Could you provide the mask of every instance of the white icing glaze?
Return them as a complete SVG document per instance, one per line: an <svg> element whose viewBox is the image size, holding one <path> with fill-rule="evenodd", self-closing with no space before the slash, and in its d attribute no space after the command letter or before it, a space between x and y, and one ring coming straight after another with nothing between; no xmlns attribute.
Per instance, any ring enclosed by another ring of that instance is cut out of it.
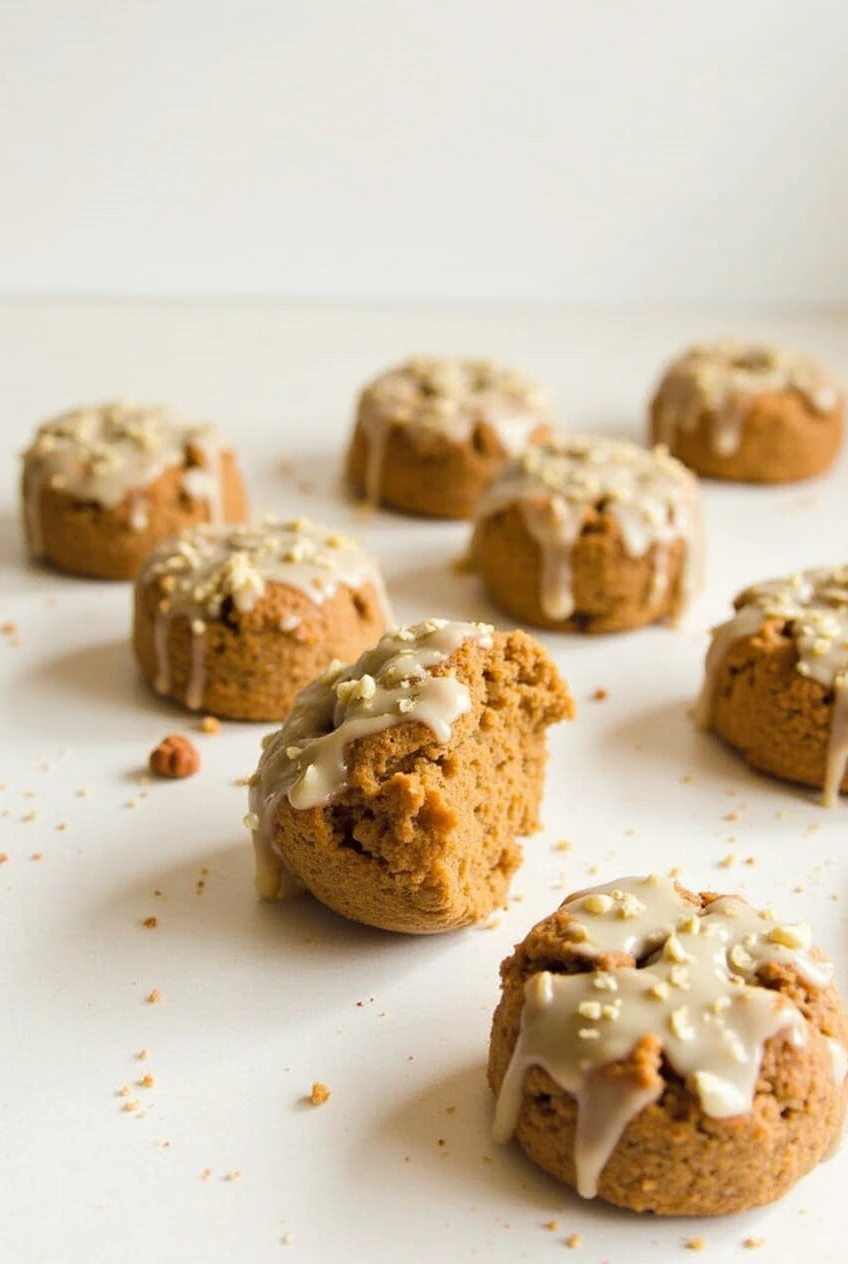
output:
<svg viewBox="0 0 848 1264"><path fill-rule="evenodd" d="M645 1037L660 1043L665 1058L697 1098L705 1114L721 1119L751 1111L765 1043L779 1033L798 1046L806 1042L806 1023L797 1007L777 992L758 983L757 972L771 962L790 965L815 988L829 983L833 968L810 955L810 930L802 924L779 924L769 910L758 912L739 897L724 896L701 907L684 898L669 879L655 875L645 878L629 877L571 896L563 905L571 917L567 933L571 947L591 964L611 953L628 953L638 964L569 974L536 973L526 981L519 1036L499 1094L495 1123L495 1139L508 1141L517 1123L526 1071L534 1065L543 1068L578 1104L575 1152L578 1191L586 1198L596 1195L599 1176L629 1121L663 1093L662 1077L604 1073L611 1064L626 1061ZM836 1074L841 1045L832 1055Z"/></svg>
<svg viewBox="0 0 848 1264"><path fill-rule="evenodd" d="M681 539L687 547L683 595L687 601L702 584L702 516L698 484L693 475L662 448L649 451L630 443L592 436L575 436L567 439L537 445L506 465L481 498L476 514L477 525L513 506L520 506L529 532L539 547L541 556L540 605L547 618L561 621L574 613L571 560L588 515L599 508L616 518L627 554L642 558L654 546L653 596L659 600L668 583L668 545Z"/></svg>
<svg viewBox="0 0 848 1264"><path fill-rule="evenodd" d="M154 636L157 669L154 687L165 694L170 690L172 678L169 654L169 627L176 618L190 621L192 632L191 668L184 702L191 710L202 708L207 621L219 619L227 600L241 613L249 612L271 584L281 584L296 589L317 605L334 596L341 584L355 591L368 584L373 588L387 623L391 622L391 613L380 570L375 559L356 542L305 518L283 522L269 515L259 523L223 527L203 526L189 529L159 546L149 556L137 580L139 591L153 582L165 591L157 612ZM279 629L284 633L295 632L300 621L295 617Z"/></svg>
<svg viewBox="0 0 848 1264"><path fill-rule="evenodd" d="M418 721L430 728L437 742L448 742L454 722L469 710L471 703L467 686L451 674L433 676L430 671L447 660L468 639L487 649L492 645L491 626L432 619L412 627L400 627L389 633L348 667L336 662L299 694L283 726L266 740L259 765L251 781L249 811L246 822L252 830L257 854L257 888L266 896L275 880L270 876L282 863L274 848L273 831L276 805L284 794L297 810L319 806L340 793L347 784L346 750L350 743L399 724Z"/></svg>
<svg viewBox="0 0 848 1264"><path fill-rule="evenodd" d="M129 521L132 530L144 530L148 523L145 489L170 467L185 467L189 460L203 462L186 466L182 486L189 497L206 501L211 522L222 520L221 472L220 467L221 441L215 427L187 423L161 407L141 407L120 401L72 411L40 425L34 443L24 453L23 493L25 522L31 551L37 556L43 554L40 500L45 485L112 510L128 496L132 497Z"/></svg>
<svg viewBox="0 0 848 1264"><path fill-rule="evenodd" d="M718 455L728 457L738 451L747 414L752 404L760 394L794 391L801 395L808 407L820 415L826 415L842 405L842 386L834 375L811 357L789 350L732 339L713 344L693 347L669 368L658 389L654 409L657 438L672 448L677 430L692 432L702 418L706 418L708 442Z"/></svg>
<svg viewBox="0 0 848 1264"><path fill-rule="evenodd" d="M705 730L711 725L718 674L730 648L735 642L756 634L771 620L779 621L791 635L797 655L796 670L833 693L832 713L826 756L826 770L823 789L823 804L834 806L848 763L848 567L834 569L817 568L798 573L784 580L768 581L745 590L736 600L736 612L732 618L714 629L707 657L704 683L696 707L696 722Z"/></svg>
<svg viewBox="0 0 848 1264"><path fill-rule="evenodd" d="M521 374L485 360L415 358L379 377L362 392L357 420L368 441L364 495L369 504L378 503L386 445L392 428L399 427L441 434L456 443L465 443L480 425L491 429L507 456L524 452L535 429L552 422L551 399L545 390Z"/></svg>

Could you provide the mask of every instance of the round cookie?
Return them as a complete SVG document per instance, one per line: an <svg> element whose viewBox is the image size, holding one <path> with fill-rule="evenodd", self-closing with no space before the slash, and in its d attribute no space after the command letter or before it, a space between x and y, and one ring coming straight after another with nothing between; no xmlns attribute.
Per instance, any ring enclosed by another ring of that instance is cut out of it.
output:
<svg viewBox="0 0 848 1264"><path fill-rule="evenodd" d="M122 401L66 413L41 425L34 441L23 455L22 499L25 534L30 553L71 574L104 579L133 579L151 548L171 534L197 523L243 521L247 507L246 494L234 453L224 446L214 426L189 424L161 407L139 407Z"/></svg>
<svg viewBox="0 0 848 1264"><path fill-rule="evenodd" d="M842 442L844 398L841 385L831 372L808 356L789 350L734 339L692 348L670 366L659 385L650 406L650 429L653 440L667 445L672 454L703 476L736 481L779 484L810 478L829 468Z"/></svg>
<svg viewBox="0 0 848 1264"><path fill-rule="evenodd" d="M755 769L786 781L823 789L823 803L833 807L840 792L848 792L848 567L835 569L819 568L749 587L735 599L735 616L714 629L706 663L705 682L695 711L699 727L713 730Z"/></svg>
<svg viewBox="0 0 848 1264"><path fill-rule="evenodd" d="M366 387L361 394L353 438L347 460L347 475L354 489L367 503L432 517L458 519L470 517L480 494L508 458L549 437L552 414L549 394L523 375L489 361L416 358L388 372Z"/></svg>
<svg viewBox="0 0 848 1264"><path fill-rule="evenodd" d="M630 443L592 436L577 436L537 446L506 465L479 501L471 550L472 560L492 601L520 621L556 630L596 633L626 630L661 620L675 622L701 584L703 529L698 481L663 449L645 450Z"/></svg>
<svg viewBox="0 0 848 1264"><path fill-rule="evenodd" d="M808 926L778 922L770 910L758 912L740 897L690 893L665 877L628 877L570 896L556 912L535 926L501 967L502 993L492 1028L487 1078L497 1099L495 1137L505 1143L513 1134L530 1159L579 1193L637 1211L668 1215L715 1215L743 1211L779 1198L838 1144L845 1112L848 1020L832 979L832 966L812 944Z"/></svg>
<svg viewBox="0 0 848 1264"><path fill-rule="evenodd" d="M282 523L268 516L258 526L197 527L165 542L149 556L135 584L134 649L143 674L158 692L193 709L239 720L281 720L299 692L332 658L356 656L384 631L391 619L381 574L375 560L357 543L305 519Z"/></svg>
<svg viewBox="0 0 848 1264"><path fill-rule="evenodd" d="M481 920L503 904L522 853L515 837L536 830L546 759L545 728L572 715L572 700L545 650L524 632L496 633L488 625L431 620L389 633L348 668L335 663L299 696L281 729L269 739L251 783L249 824L255 844L257 891L268 899L283 894L293 879L340 915L387 930L411 933L448 931Z"/></svg>

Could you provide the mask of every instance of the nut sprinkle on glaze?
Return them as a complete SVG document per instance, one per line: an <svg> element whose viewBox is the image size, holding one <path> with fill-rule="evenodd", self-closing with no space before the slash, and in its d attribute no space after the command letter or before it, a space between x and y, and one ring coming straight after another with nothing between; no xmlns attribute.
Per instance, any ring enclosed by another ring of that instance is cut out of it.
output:
<svg viewBox="0 0 848 1264"><path fill-rule="evenodd" d="M696 723L703 729L711 729L720 673L730 648L737 642L757 635L771 624L791 639L797 656L795 671L818 687L830 714L825 760L822 801L828 808L836 805L848 763L848 567L808 569L783 580L767 581L744 590L735 601L736 613L731 619L714 628L706 661L705 680L696 707Z"/></svg>
<svg viewBox="0 0 848 1264"><path fill-rule="evenodd" d="M758 973L779 965L791 968L812 988L828 987L833 973L830 963L812 954L809 927L777 921L770 909L759 912L738 896L690 896L664 876L629 877L570 896L561 907L568 950L578 960L577 973L534 972L525 982L519 1033L498 1097L494 1130L496 1140L507 1142L515 1129L521 1107L525 1072L538 1065L578 1103L574 1153L577 1191L586 1198L597 1195L599 1177L630 1120L661 1096L666 1084L661 1075L612 1074L609 1068L630 1058L641 1042L653 1043L698 1102L703 1113L717 1120L747 1114L752 1106L766 1042L778 1035L800 1049L808 1039L807 1022L795 1003L761 981ZM841 1086L845 1073L845 1049L830 1039L834 1082Z"/></svg>
<svg viewBox="0 0 848 1264"><path fill-rule="evenodd" d="M372 506L379 502L384 458L389 435L394 426L436 432L459 444L468 440L479 425L491 429L507 456L522 453L535 429L551 424L553 413L551 397L545 389L521 373L488 360L416 357L379 377L362 392L357 420L368 440L368 455L365 476L365 501Z"/></svg>
<svg viewBox="0 0 848 1264"><path fill-rule="evenodd" d="M481 499L476 516L476 538L489 519L515 506L520 507L528 531L541 552L539 605L548 619L563 623L576 611L572 579L572 553L591 512L610 514L617 522L627 555L641 559L654 547L653 597L658 600L668 587L667 548L678 540L687 546L682 600L686 603L702 586L703 527L698 484L694 476L661 446L649 451L631 443L587 435L537 445L505 467Z"/></svg>
<svg viewBox="0 0 848 1264"><path fill-rule="evenodd" d="M809 356L787 349L735 339L728 339L716 343L692 347L669 368L657 391L653 410L657 440L672 448L677 430L693 431L705 414L709 419L709 443L717 454L727 457L737 452L740 446L746 415L753 402L759 395L792 391L800 395L811 410L820 415L828 415L841 405L842 386L836 377L824 366Z"/></svg>
<svg viewBox="0 0 848 1264"><path fill-rule="evenodd" d="M37 557L44 554L40 514L40 494L44 487L113 509L129 495L135 496L129 523L138 531L147 527L147 515L144 490L167 469L186 465L182 487L189 497L206 501L211 522L220 522L223 516L220 465L221 439L215 426L187 423L162 406L144 407L123 400L70 411L40 425L34 443L24 452L24 515L30 551Z"/></svg>
<svg viewBox="0 0 848 1264"><path fill-rule="evenodd" d="M352 664L331 663L321 677L301 692L283 726L265 740L262 756L250 784L247 826L251 829L257 853L257 884L262 895L263 858L270 852L276 803L284 794L296 810L318 807L346 788L345 749L349 743L405 722L419 722L430 728L440 742L448 741L453 723L471 707L468 687L451 675L433 676L429 670L444 662L469 638L485 648L492 647L492 626L431 618L415 626L395 628Z"/></svg>
<svg viewBox="0 0 848 1264"><path fill-rule="evenodd" d="M153 551L138 579L138 589L156 583L162 591L154 632L156 656L156 690L166 695L171 689L171 667L168 647L170 622L178 618L189 622L192 633L191 670L184 704L195 711L203 705L205 642L208 622L219 619L228 602L240 613L248 613L263 596L270 583L296 588L318 606L335 594L340 584L352 590L372 586L388 623L391 617L382 577L375 559L355 541L305 518L281 521L269 514L259 524L222 527L204 526L188 530Z"/></svg>

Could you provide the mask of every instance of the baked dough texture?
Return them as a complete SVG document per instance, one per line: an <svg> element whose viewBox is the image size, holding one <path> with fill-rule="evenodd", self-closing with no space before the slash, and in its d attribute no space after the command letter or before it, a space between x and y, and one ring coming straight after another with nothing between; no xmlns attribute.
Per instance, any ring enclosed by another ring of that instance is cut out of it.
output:
<svg viewBox="0 0 848 1264"><path fill-rule="evenodd" d="M702 583L703 527L699 488L695 477L661 448L649 451L630 443L592 436L579 435L537 446L506 465L479 500L470 558L493 602L518 620L553 630L601 633L628 630L658 621L676 622Z"/></svg>
<svg viewBox="0 0 848 1264"><path fill-rule="evenodd" d="M269 898L284 892L292 878L340 915L391 931L418 933L448 931L482 920L505 902L512 876L522 859L517 837L536 831L545 767L547 726L572 716L573 703L548 653L524 632L499 633L486 626L430 620L413 628L398 628L348 669L335 666L299 697L283 728L267 744L252 783L250 824L256 849L258 891Z"/></svg>
<svg viewBox="0 0 848 1264"><path fill-rule="evenodd" d="M486 360L416 358L382 375L362 391L346 471L354 491L369 503L429 517L462 519L470 517L479 496L509 456L525 451L531 445L551 436L552 407L548 393L520 373Z"/></svg>
<svg viewBox="0 0 848 1264"><path fill-rule="evenodd" d="M143 674L157 692L195 710L230 719L279 721L286 715L297 694L333 659L356 657L384 631L391 618L381 574L375 559L351 539L305 518L284 522L267 515L261 523L228 527L198 527L165 541L146 561L135 587L134 649Z"/></svg>
<svg viewBox="0 0 848 1264"><path fill-rule="evenodd" d="M626 878L570 896L557 911L534 927L501 967L502 995L493 1020L488 1067L489 1084L498 1098L495 1135L504 1142L513 1135L528 1157L564 1184L622 1207L662 1215L718 1215L746 1210L778 1199L830 1152L839 1140L845 1112L848 1023L827 959L811 944L808 926L780 922L769 909L759 913L739 897L691 892L653 874L645 878Z"/></svg>
<svg viewBox="0 0 848 1264"><path fill-rule="evenodd" d="M234 453L225 446L215 427L188 423L161 407L141 407L120 401L70 412L43 424L23 458L22 497L24 531L30 554L70 574L113 580L133 579L150 550L173 533L197 524L240 522L247 516L247 496Z"/></svg>
<svg viewBox="0 0 848 1264"><path fill-rule="evenodd" d="M650 431L653 442L666 443L673 455L704 477L743 482L777 484L803 480L824 472L832 463L841 447L844 417L844 390L834 374L810 357L791 350L733 339L690 349L667 369L650 404Z"/></svg>

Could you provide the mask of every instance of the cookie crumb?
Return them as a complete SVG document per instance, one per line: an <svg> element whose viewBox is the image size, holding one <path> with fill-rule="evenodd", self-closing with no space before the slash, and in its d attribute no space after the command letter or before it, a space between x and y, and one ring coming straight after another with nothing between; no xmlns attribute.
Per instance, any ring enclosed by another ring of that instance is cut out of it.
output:
<svg viewBox="0 0 848 1264"><path fill-rule="evenodd" d="M204 715L200 722L199 728L205 733L210 734L218 734L221 730L221 722L216 717L209 715Z"/></svg>
<svg viewBox="0 0 848 1264"><path fill-rule="evenodd" d="M319 1082L313 1082L310 1094L308 1099L311 1105L316 1106L322 1105L328 1101L331 1095L331 1091L326 1084Z"/></svg>
<svg viewBox="0 0 848 1264"><path fill-rule="evenodd" d="M749 1236L742 1241L742 1246L747 1249L756 1249L764 1245L766 1239Z"/></svg>
<svg viewBox="0 0 848 1264"><path fill-rule="evenodd" d="M150 1004L155 1004L159 1002L160 998L160 992L158 988L153 988L147 995L145 999Z"/></svg>
<svg viewBox="0 0 848 1264"><path fill-rule="evenodd" d="M124 1102L123 1110L128 1113L135 1113L140 1109L141 1103L136 1099L131 1099Z"/></svg>
<svg viewBox="0 0 848 1264"><path fill-rule="evenodd" d="M292 1236L290 1232L286 1232L281 1238L280 1241L282 1245L290 1245L292 1242Z"/></svg>
<svg viewBox="0 0 848 1264"><path fill-rule="evenodd" d="M550 1220L550 1221L543 1223L542 1227L547 1230L553 1232L557 1231L559 1227L559 1222L555 1219Z"/></svg>
<svg viewBox="0 0 848 1264"><path fill-rule="evenodd" d="M580 1235L576 1233L573 1233L565 1239L565 1246L571 1249L576 1249L582 1246L582 1239Z"/></svg>
<svg viewBox="0 0 848 1264"><path fill-rule="evenodd" d="M68 829L68 823L65 821L61 821L56 824L56 830L62 832Z"/></svg>
<svg viewBox="0 0 848 1264"><path fill-rule="evenodd" d="M0 864L6 863L9 859L8 854L4 852L0 852Z"/></svg>
<svg viewBox="0 0 848 1264"><path fill-rule="evenodd" d="M594 690L591 696L591 700L596 701L603 701L607 699L609 695L607 690L599 687Z"/></svg>
<svg viewBox="0 0 848 1264"><path fill-rule="evenodd" d="M18 629L16 623L12 621L8 621L0 625L0 630L4 635L11 636L16 634Z"/></svg>
<svg viewBox="0 0 848 1264"><path fill-rule="evenodd" d="M139 1081L139 1086L150 1089L156 1086L156 1080L154 1075L150 1073L146 1073Z"/></svg>
<svg viewBox="0 0 848 1264"><path fill-rule="evenodd" d="M137 1059L143 1061L149 1060L150 1056L150 1052L147 1048L142 1048L137 1055Z"/></svg>
<svg viewBox="0 0 848 1264"><path fill-rule="evenodd" d="M144 928L152 929L158 927L158 919L154 916L149 916L143 919L142 924Z"/></svg>
<svg viewBox="0 0 848 1264"><path fill-rule="evenodd" d="M230 1170L225 1174L224 1181L232 1182L240 1180L242 1175L241 1170Z"/></svg>
<svg viewBox="0 0 848 1264"><path fill-rule="evenodd" d="M212 1169L207 1167L202 1170L200 1174L200 1178L205 1181L209 1180L212 1174Z"/></svg>
<svg viewBox="0 0 848 1264"><path fill-rule="evenodd" d="M701 1251L705 1249L707 1245L706 1239L702 1237L693 1237L686 1240L684 1244L686 1249L693 1251Z"/></svg>
<svg viewBox="0 0 848 1264"><path fill-rule="evenodd" d="M32 852L30 859L36 862L42 860L42 852Z"/></svg>
<svg viewBox="0 0 848 1264"><path fill-rule="evenodd" d="M559 840L556 844L555 842L553 849L557 851L567 852L572 849L572 845L570 841L566 840Z"/></svg>

